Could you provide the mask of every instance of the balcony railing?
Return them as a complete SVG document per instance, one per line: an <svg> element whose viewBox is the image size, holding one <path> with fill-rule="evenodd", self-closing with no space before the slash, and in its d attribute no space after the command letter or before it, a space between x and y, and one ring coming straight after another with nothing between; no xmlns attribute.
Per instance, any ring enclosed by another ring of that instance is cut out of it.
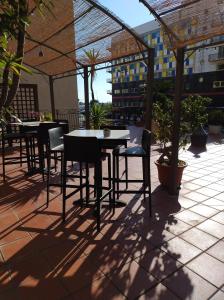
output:
<svg viewBox="0 0 224 300"><path fill-rule="evenodd" d="M107 78L106 82L108 83L112 83L112 79L111 78Z"/></svg>
<svg viewBox="0 0 224 300"><path fill-rule="evenodd" d="M216 53L214 54L210 54L208 58L209 62L214 62L223 61L224 59L224 53L220 54L221 53Z"/></svg>
<svg viewBox="0 0 224 300"><path fill-rule="evenodd" d="M112 94L112 90L107 90L107 94L113 95Z"/></svg>
<svg viewBox="0 0 224 300"><path fill-rule="evenodd" d="M78 111L76 110L56 110L56 118L59 119L63 120L67 120L69 124L69 130L72 130L85 127L85 116Z"/></svg>

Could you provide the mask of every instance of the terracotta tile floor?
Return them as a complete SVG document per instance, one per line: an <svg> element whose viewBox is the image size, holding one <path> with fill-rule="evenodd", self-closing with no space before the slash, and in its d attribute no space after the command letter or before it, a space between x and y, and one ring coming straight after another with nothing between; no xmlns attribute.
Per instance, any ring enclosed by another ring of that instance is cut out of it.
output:
<svg viewBox="0 0 224 300"><path fill-rule="evenodd" d="M114 217L105 206L102 210L102 228L100 233L95 232L95 221L90 208L80 208L73 205L73 200L78 199L78 195L67 201L67 219L64 225L61 221L61 196L58 188L51 188L50 205L46 209L46 192L45 185L38 174L31 177L25 176L26 166L7 166L7 183L0 182L0 299L26 300L33 299L49 300L60 299L74 300L147 299L195 299L199 300L212 299L224 299L224 151L224 145L218 141L209 141L206 152L181 152L181 157L187 161L188 165L184 172L182 188L179 197L172 196L159 186L156 169L153 161L156 160L158 147L154 146L152 152L153 217L149 219L147 202L144 202L142 197L137 195L122 195L121 197L128 205L123 208L117 208ZM136 158L129 161L129 174L133 179L141 175L141 164ZM139 132L133 131L131 143L139 142ZM136 189L141 186L132 184Z"/></svg>

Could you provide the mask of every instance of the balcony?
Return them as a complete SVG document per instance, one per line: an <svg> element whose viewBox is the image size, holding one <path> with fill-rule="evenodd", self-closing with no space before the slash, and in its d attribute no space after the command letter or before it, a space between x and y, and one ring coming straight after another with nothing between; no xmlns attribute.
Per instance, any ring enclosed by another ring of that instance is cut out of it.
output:
<svg viewBox="0 0 224 300"><path fill-rule="evenodd" d="M112 90L107 90L107 94L112 95Z"/></svg>
<svg viewBox="0 0 224 300"><path fill-rule="evenodd" d="M108 73L112 73L112 68L110 67L106 69L107 74Z"/></svg>
<svg viewBox="0 0 224 300"><path fill-rule="evenodd" d="M106 82L108 83L112 83L112 78L107 78Z"/></svg>
<svg viewBox="0 0 224 300"><path fill-rule="evenodd" d="M217 53L213 54L210 54L208 58L209 62L213 62L222 63L224 62L224 53Z"/></svg>

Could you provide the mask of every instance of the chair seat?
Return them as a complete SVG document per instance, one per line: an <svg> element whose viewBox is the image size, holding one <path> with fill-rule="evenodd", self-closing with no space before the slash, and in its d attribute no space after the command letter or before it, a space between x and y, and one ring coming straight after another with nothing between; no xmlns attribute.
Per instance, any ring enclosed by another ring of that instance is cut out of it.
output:
<svg viewBox="0 0 224 300"><path fill-rule="evenodd" d="M59 145L51 149L52 152L63 152L64 150L64 145L62 144Z"/></svg>
<svg viewBox="0 0 224 300"><path fill-rule="evenodd" d="M135 156L139 157L146 156L146 152L144 150L141 146L133 146L135 147L121 148L117 148L114 150L114 154L116 155L123 156L131 156L135 157Z"/></svg>

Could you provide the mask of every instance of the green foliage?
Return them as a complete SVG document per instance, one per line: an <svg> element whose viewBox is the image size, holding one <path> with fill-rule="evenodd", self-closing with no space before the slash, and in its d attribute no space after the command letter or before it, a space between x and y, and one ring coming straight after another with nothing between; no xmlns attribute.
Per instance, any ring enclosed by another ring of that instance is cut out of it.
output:
<svg viewBox="0 0 224 300"><path fill-rule="evenodd" d="M0 125L2 126L6 126L8 122L8 117L10 117L13 113L13 108L11 107L3 107L1 111L0 109Z"/></svg>
<svg viewBox="0 0 224 300"><path fill-rule="evenodd" d="M108 103L103 103L101 104L108 115L112 113L112 102L106 102Z"/></svg>
<svg viewBox="0 0 224 300"><path fill-rule="evenodd" d="M207 97L203 97L199 95L191 95L185 99L182 104L183 112L185 120L189 123L191 130L192 133L196 132L199 128L208 122L208 119L207 108L209 104L212 100L211 99Z"/></svg>
<svg viewBox="0 0 224 300"><path fill-rule="evenodd" d="M33 0L34 7L33 11L29 11L29 0L1 0L0 3L0 73L0 79L2 83L2 93L0 97L0 110L3 114L3 106L9 106L15 95L19 84L19 79L21 71L31 74L31 71L23 65L23 61L25 38L25 34L27 34L27 27L30 25L32 12L37 11L43 16L46 10L50 12L53 6L51 0ZM16 50L13 52L8 45L9 41Z"/></svg>
<svg viewBox="0 0 224 300"><path fill-rule="evenodd" d="M173 129L174 121L174 102L167 97L165 98L163 102L159 102L154 103L153 108L153 118L155 126L154 131L155 139L160 143L161 147L161 155L159 159L159 163L165 163L169 165L171 164L171 146ZM187 122L183 119L183 113L181 114L180 131L179 148L183 148L186 146L189 133L190 133L190 129Z"/></svg>
<svg viewBox="0 0 224 300"><path fill-rule="evenodd" d="M216 110L211 110L208 115L208 123L211 125L222 125L222 124L224 121L224 114L221 110L215 109Z"/></svg>
<svg viewBox="0 0 224 300"><path fill-rule="evenodd" d="M153 108L153 118L155 125L155 132L154 132L156 140L161 143L161 150L162 154L160 158L159 157L159 162L169 164L171 163L171 148L173 128L174 112L174 102L164 95L163 96L163 101L158 101L154 103ZM210 98L206 98L198 95L193 95L195 96L190 96L181 102L180 130L179 149L185 147L187 143L189 135L193 133L203 125L207 122L207 107L211 100Z"/></svg>
<svg viewBox="0 0 224 300"><path fill-rule="evenodd" d="M99 104L94 104L91 108L90 112L90 116L91 126L93 129L100 129L101 127L102 126L107 125L109 122L106 117L107 115L107 114L103 106Z"/></svg>
<svg viewBox="0 0 224 300"><path fill-rule="evenodd" d="M50 112L45 112L44 111L43 116L44 121L52 121L53 119L52 113Z"/></svg>
<svg viewBox="0 0 224 300"><path fill-rule="evenodd" d="M162 102L166 102L166 100L169 94L173 89L173 84L171 80L157 80L159 81L155 81L153 85L153 98L154 102L158 102L156 101Z"/></svg>

